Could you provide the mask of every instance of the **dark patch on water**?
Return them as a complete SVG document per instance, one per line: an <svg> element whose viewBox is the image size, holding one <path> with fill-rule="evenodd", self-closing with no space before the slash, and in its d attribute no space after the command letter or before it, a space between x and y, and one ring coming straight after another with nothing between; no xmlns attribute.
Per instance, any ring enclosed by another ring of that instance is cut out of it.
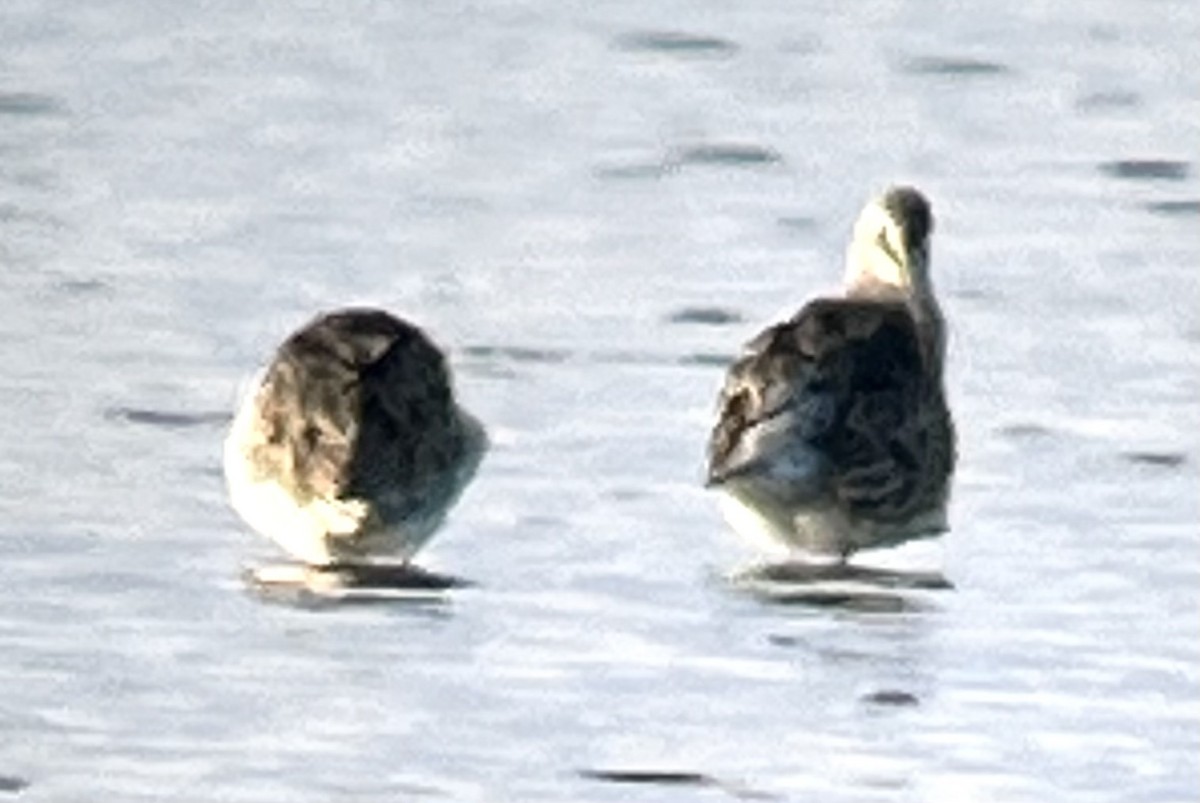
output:
<svg viewBox="0 0 1200 803"><path fill-rule="evenodd" d="M1200 215L1200 200L1178 200L1176 201L1162 201L1146 203L1145 208L1152 213L1165 216L1191 216Z"/></svg>
<svg viewBox="0 0 1200 803"><path fill-rule="evenodd" d="M519 517L517 531L527 527L555 530L564 529L567 525L566 520L558 516L542 514L530 514Z"/></svg>
<svg viewBox="0 0 1200 803"><path fill-rule="evenodd" d="M500 346L479 345L466 347L461 351L468 356L484 359L498 358L507 361L523 363L556 364L568 361L571 357L570 352L565 350L514 346Z"/></svg>
<svg viewBox="0 0 1200 803"><path fill-rule="evenodd" d="M971 58L949 57L914 57L903 62L901 71L916 75L939 75L960 77L993 76L1007 73L1011 71L1006 65L996 62Z"/></svg>
<svg viewBox="0 0 1200 803"><path fill-rule="evenodd" d="M999 434L1005 437L1016 439L1021 439L1042 438L1051 435L1052 431L1048 428L1039 424L1027 422L1021 422L1002 426L997 430Z"/></svg>
<svg viewBox="0 0 1200 803"><path fill-rule="evenodd" d="M872 692L864 695L859 699L865 703L878 706L895 707L913 707L919 705L919 700L917 696L911 693L901 690L888 689Z"/></svg>
<svg viewBox="0 0 1200 803"><path fill-rule="evenodd" d="M466 356L483 360L535 364L562 364L574 361L599 364L663 366L680 365L686 366L703 365L726 366L734 359L730 355L700 353L686 354L681 356L648 352L620 350L601 350L582 352L575 352L565 349L555 349L509 346L488 346L475 345L464 347L460 352Z"/></svg>
<svg viewBox="0 0 1200 803"><path fill-rule="evenodd" d="M1097 169L1111 177L1128 180L1163 181L1181 181L1186 179L1190 171L1190 166L1186 161L1166 159L1123 159L1100 163Z"/></svg>
<svg viewBox="0 0 1200 803"><path fill-rule="evenodd" d="M6 775L0 775L0 793L19 793L28 788L30 784L27 780L16 776Z"/></svg>
<svg viewBox="0 0 1200 803"><path fill-rule="evenodd" d="M65 109L61 102L54 97L37 93L21 92L14 92L10 93L0 92L0 115L27 116L52 115L62 113Z"/></svg>
<svg viewBox="0 0 1200 803"><path fill-rule="evenodd" d="M613 783L684 786L708 786L716 784L714 779L702 773L683 771L659 770L603 770L583 769L578 774L583 778Z"/></svg>
<svg viewBox="0 0 1200 803"><path fill-rule="evenodd" d="M851 613L874 614L901 614L922 612L927 606L898 594L878 593L840 592L827 590L800 590L772 591L756 595L765 602L787 606L808 607L825 610L836 610Z"/></svg>
<svg viewBox="0 0 1200 803"><path fill-rule="evenodd" d="M786 647L790 648L804 645L805 641L796 636L781 634L769 634L767 638L767 642L773 646Z"/></svg>
<svg viewBox="0 0 1200 803"><path fill-rule="evenodd" d="M729 40L714 36L694 34L675 31L643 31L626 34L617 38L616 43L618 48L633 52L647 52L683 56L726 57L731 56L739 50L739 45Z"/></svg>
<svg viewBox="0 0 1200 803"><path fill-rule="evenodd" d="M667 316L666 321L675 324L693 324L713 326L722 326L740 323L744 321L744 317L736 311L718 307L685 307L671 313Z"/></svg>
<svg viewBox="0 0 1200 803"><path fill-rule="evenodd" d="M819 229L819 223L815 218L803 216L785 216L777 219L777 224L788 229L799 232L811 232Z"/></svg>
<svg viewBox="0 0 1200 803"><path fill-rule="evenodd" d="M602 364L656 366L690 366L704 364L703 359L706 355L686 355L680 356L658 353L617 350L588 352L585 356L586 361ZM722 358L720 364L724 365L729 362L729 358Z"/></svg>
<svg viewBox="0 0 1200 803"><path fill-rule="evenodd" d="M1112 109L1132 109L1141 106L1142 98L1140 94L1133 91L1111 90L1090 93L1080 96L1075 103L1078 110L1085 111L1098 111Z"/></svg>
<svg viewBox="0 0 1200 803"><path fill-rule="evenodd" d="M611 180L632 180L659 179L678 172L686 166L731 167L761 167L777 164L783 161L782 155L769 147L746 143L702 143L674 148L660 161L633 162L625 164L604 165L593 168L593 175L600 179Z"/></svg>
<svg viewBox="0 0 1200 803"><path fill-rule="evenodd" d="M736 798L762 800L774 800L779 798L775 795L752 789L739 784L730 783L700 772L667 770L623 770L583 769L576 772L581 778L615 784L708 788L716 788Z"/></svg>
<svg viewBox="0 0 1200 803"><path fill-rule="evenodd" d="M813 564L787 562L754 567L732 578L733 584L767 603L839 610L856 613L878 613L893 614L921 611L929 606L920 599L902 592L951 590L953 586L941 573L901 571L835 564Z"/></svg>
<svg viewBox="0 0 1200 803"><path fill-rule="evenodd" d="M409 592L401 594L376 590L348 592L340 595L334 592L296 587L277 586L273 587L249 587L254 598L264 603L308 612L325 613L362 607L386 608L433 619L445 619L451 616L448 606L453 602L447 594L435 592Z"/></svg>
<svg viewBox="0 0 1200 803"><path fill-rule="evenodd" d="M685 355L679 358L678 362L682 365L712 367L724 368L730 365L734 359L733 355L714 353L708 353L698 352Z"/></svg>
<svg viewBox="0 0 1200 803"><path fill-rule="evenodd" d="M679 148L673 152L670 162L687 165L750 167L778 164L783 161L781 154L771 148L750 143L703 143Z"/></svg>
<svg viewBox="0 0 1200 803"><path fill-rule="evenodd" d="M68 279L62 281L57 284L58 289L66 293L74 295L84 295L102 292L109 290L110 286L101 280L93 279Z"/></svg>
<svg viewBox="0 0 1200 803"><path fill-rule="evenodd" d="M114 407L105 412L106 418L135 424L167 429L182 429L196 427L211 427L227 425L233 417L227 412L211 412L189 413L125 407Z"/></svg>
<svg viewBox="0 0 1200 803"><path fill-rule="evenodd" d="M336 580L345 588L383 588L403 590L443 591L457 588L468 587L473 584L463 579L424 569L412 563L398 564L367 564L341 563L310 569L313 573Z"/></svg>
<svg viewBox="0 0 1200 803"><path fill-rule="evenodd" d="M1129 462L1136 464L1164 468L1177 468L1183 466L1187 461L1186 454L1173 452L1134 451L1121 453L1121 457Z"/></svg>

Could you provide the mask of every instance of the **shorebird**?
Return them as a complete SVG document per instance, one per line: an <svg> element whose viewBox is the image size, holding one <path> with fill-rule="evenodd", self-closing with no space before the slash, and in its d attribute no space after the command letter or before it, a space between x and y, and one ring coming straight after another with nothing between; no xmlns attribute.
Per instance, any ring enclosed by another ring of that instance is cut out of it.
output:
<svg viewBox="0 0 1200 803"><path fill-rule="evenodd" d="M948 529L946 510L956 456L954 427L944 390L945 323L934 293L929 267L933 219L929 203L917 189L895 186L867 204L856 222L848 251L843 296L810 300L792 319L767 328L745 346L743 354L730 368L718 400L719 413L709 441L707 486L721 490L724 516L736 531L758 544L842 564L856 551L934 536Z"/></svg>
<svg viewBox="0 0 1200 803"><path fill-rule="evenodd" d="M431 538L473 476L488 446L484 427L456 403L446 357L419 328L382 310L346 309L319 316L284 340L242 403L224 445L224 468L232 506L253 529L273 540L295 558L312 567L347 567L406 563Z"/></svg>

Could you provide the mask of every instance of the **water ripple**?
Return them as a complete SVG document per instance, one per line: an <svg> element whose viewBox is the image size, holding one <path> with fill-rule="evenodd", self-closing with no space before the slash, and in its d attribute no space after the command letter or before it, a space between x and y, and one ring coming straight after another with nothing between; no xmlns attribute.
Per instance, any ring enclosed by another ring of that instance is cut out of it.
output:
<svg viewBox="0 0 1200 803"><path fill-rule="evenodd" d="M714 36L692 34L674 31L643 31L626 34L617 38L616 45L621 49L633 52L647 52L681 56L730 57L740 49L737 44L729 40Z"/></svg>
<svg viewBox="0 0 1200 803"><path fill-rule="evenodd" d="M706 307L699 306L681 308L669 314L666 319L668 323L679 324L695 324L713 326L722 326L740 323L745 320L744 316L737 311L716 307Z"/></svg>
<svg viewBox="0 0 1200 803"><path fill-rule="evenodd" d="M1041 424L1030 422L1016 422L999 427L996 432L1003 437L1014 439L1025 439L1044 438L1054 435L1053 430Z"/></svg>
<svg viewBox="0 0 1200 803"><path fill-rule="evenodd" d="M782 227L796 231L803 231L805 232L814 231L819 228L819 223L816 218L805 216L784 216L777 219L777 224Z"/></svg>
<svg viewBox="0 0 1200 803"><path fill-rule="evenodd" d="M52 96L28 92L0 92L0 115L25 116L43 116L59 114L65 111L65 107L62 102Z"/></svg>
<svg viewBox="0 0 1200 803"><path fill-rule="evenodd" d="M752 143L722 142L711 142L679 146L670 150L665 156L621 164L602 165L593 168L592 173L596 178L612 180L626 180L659 179L678 173L687 166L710 167L758 168L783 163L783 156L772 148Z"/></svg>
<svg viewBox="0 0 1200 803"><path fill-rule="evenodd" d="M1164 181L1181 181L1186 179L1190 172L1190 166L1186 161L1167 159L1121 159L1101 163L1097 166L1100 171L1114 178L1129 180Z"/></svg>
<svg viewBox="0 0 1200 803"><path fill-rule="evenodd" d="M1002 63L966 57L913 57L903 62L901 70L906 73L916 75L942 75L960 77L991 76L1009 73L1011 69Z"/></svg>
<svg viewBox="0 0 1200 803"><path fill-rule="evenodd" d="M401 604L426 609L432 606L439 607L450 600L447 595L451 590L471 588L474 584L463 578L430 571L413 564L345 564L317 567L291 563L281 563L250 568L243 573L243 580L250 591L265 601L307 609L327 609L348 604Z"/></svg>
<svg viewBox="0 0 1200 803"><path fill-rule="evenodd" d="M668 161L682 165L719 166L735 166L739 167L772 165L783 161L781 154L771 148L751 143L713 142L680 147L673 151Z"/></svg>
<svg viewBox="0 0 1200 803"><path fill-rule="evenodd" d="M689 365L724 368L730 365L735 359L734 355L724 353L706 352L698 352L687 354L678 359L678 363L682 365Z"/></svg>
<svg viewBox="0 0 1200 803"><path fill-rule="evenodd" d="M510 346L474 345L465 347L462 351L465 355L486 360L498 359L504 361L520 363L551 364L564 363L572 357L571 352L562 349Z"/></svg>
<svg viewBox="0 0 1200 803"><path fill-rule="evenodd" d="M105 415L107 419L166 429L181 429L197 427L214 427L227 425L231 419L230 413L215 411L192 413L117 406L106 410Z"/></svg>
<svg viewBox="0 0 1200 803"><path fill-rule="evenodd" d="M82 278L78 279L65 279L58 282L55 287L68 295L88 295L98 293L105 293L112 290L111 285L99 279Z"/></svg>
<svg viewBox="0 0 1200 803"><path fill-rule="evenodd" d="M776 795L751 788L742 784L728 782L707 774L693 771L658 769L584 769L576 771L580 778L614 784L678 787L704 787L718 789L738 799L769 800L779 799Z"/></svg>
<svg viewBox="0 0 1200 803"><path fill-rule="evenodd" d="M1200 215L1200 199L1196 200L1181 200L1150 202L1145 205L1146 209L1152 213L1165 216L1191 216Z"/></svg>
<svg viewBox="0 0 1200 803"><path fill-rule="evenodd" d="M863 702L871 705L885 707L914 707L919 705L920 701L916 695L906 691L893 689L884 689L865 694L859 699Z"/></svg>
<svg viewBox="0 0 1200 803"><path fill-rule="evenodd" d="M572 362L601 364L659 366L727 366L734 356L727 354L696 352L678 355L628 350L588 350L574 351L565 349L516 346L485 345L469 345L460 350L464 356L480 360L484 365L493 366L509 364L558 365ZM710 311L714 314L711 319L693 322L721 325L721 321L716 320L717 311Z"/></svg>
<svg viewBox="0 0 1200 803"><path fill-rule="evenodd" d="M30 784L27 780L13 775L0 775L0 793L19 793L28 788Z"/></svg>
<svg viewBox="0 0 1200 803"><path fill-rule="evenodd" d="M1188 461L1185 454L1173 452L1134 451L1122 453L1121 457L1131 463L1162 468L1177 468L1182 466Z"/></svg>

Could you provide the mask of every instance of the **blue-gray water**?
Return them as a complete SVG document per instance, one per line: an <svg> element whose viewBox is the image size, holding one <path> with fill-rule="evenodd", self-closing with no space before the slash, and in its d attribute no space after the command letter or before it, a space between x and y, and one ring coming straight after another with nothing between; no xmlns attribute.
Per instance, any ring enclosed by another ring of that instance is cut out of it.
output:
<svg viewBox="0 0 1200 803"><path fill-rule="evenodd" d="M1192 0L968 6L953 2L577 3L141 3L128 0L4 0L0 31L0 794L35 801L623 800L1188 801L1200 790L1200 415L1200 163L1200 7ZM727 530L699 483L706 426L723 362L756 328L838 281L849 225L864 199L893 179L918 183L936 204L935 271L952 329L950 387L962 438L952 526L938 560L957 587L890 613L769 604L729 589L720 575L752 557ZM219 469L220 438L240 384L285 333L319 309L351 302L381 304L416 318L453 352L463 401L491 425L496 448L424 562L479 583L441 608L373 606L314 611L264 603L242 591L240 567L278 556L227 509ZM675 770L712 783L617 785L585 770ZM703 306L732 313L720 326L687 312Z"/></svg>

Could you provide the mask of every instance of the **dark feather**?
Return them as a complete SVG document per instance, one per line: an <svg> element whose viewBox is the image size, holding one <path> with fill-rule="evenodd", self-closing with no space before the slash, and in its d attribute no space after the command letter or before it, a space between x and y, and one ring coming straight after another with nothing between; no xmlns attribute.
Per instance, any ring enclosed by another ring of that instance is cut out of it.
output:
<svg viewBox="0 0 1200 803"><path fill-rule="evenodd" d="M379 498L385 490L410 487L421 466L449 466L456 455L439 453L445 430L454 424L450 377L441 353L418 328L378 310L345 310L319 318L284 341L264 378L259 411L270 433L264 449L276 464L277 476L302 496Z"/></svg>
<svg viewBox="0 0 1200 803"><path fill-rule="evenodd" d="M730 368L719 402L719 419L709 439L709 481L719 484L745 456L739 445L751 430L775 416L788 413L792 437L820 452L829 466L823 492L854 517L883 522L899 521L944 502L954 461L953 434L942 387L940 366L929 365L912 315L904 304L821 298L809 303L793 319L767 329L747 345L744 355Z"/></svg>

